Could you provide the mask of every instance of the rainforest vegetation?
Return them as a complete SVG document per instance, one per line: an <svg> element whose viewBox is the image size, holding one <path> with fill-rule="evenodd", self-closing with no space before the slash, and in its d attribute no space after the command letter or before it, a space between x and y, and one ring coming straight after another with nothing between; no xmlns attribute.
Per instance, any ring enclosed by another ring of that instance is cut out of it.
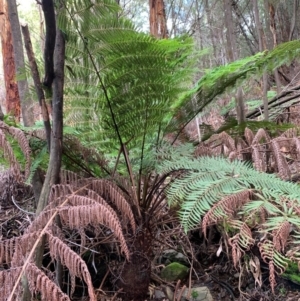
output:
<svg viewBox="0 0 300 301"><path fill-rule="evenodd" d="M3 75L0 82L0 300L157 300L298 300L300 256L300 164L299 74L300 40L299 1L255 0L190 1L136 0L123 1L107 0L42 0L20 5L14 0L0 0L0 27Z"/></svg>

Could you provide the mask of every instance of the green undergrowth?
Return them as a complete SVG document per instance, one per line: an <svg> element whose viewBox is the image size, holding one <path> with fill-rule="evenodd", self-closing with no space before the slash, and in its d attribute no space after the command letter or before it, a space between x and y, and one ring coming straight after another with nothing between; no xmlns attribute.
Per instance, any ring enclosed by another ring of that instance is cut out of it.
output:
<svg viewBox="0 0 300 301"><path fill-rule="evenodd" d="M287 269L285 271L281 276L281 277L290 281L298 285L300 285L300 274L298 266L298 264L291 261L289 261Z"/></svg>

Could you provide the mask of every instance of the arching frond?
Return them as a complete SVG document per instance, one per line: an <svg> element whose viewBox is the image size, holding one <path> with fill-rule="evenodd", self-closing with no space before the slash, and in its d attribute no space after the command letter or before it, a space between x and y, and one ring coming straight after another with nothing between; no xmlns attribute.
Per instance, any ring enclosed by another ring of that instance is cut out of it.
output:
<svg viewBox="0 0 300 301"><path fill-rule="evenodd" d="M171 40L158 40L135 29L132 23L125 19L116 17L117 6L114 1L94 1L92 6L90 1L85 1L82 6L74 5L65 13L66 17L61 19L61 26L65 28L68 36L67 51L67 69L71 79L66 84L66 122L75 126L82 132L85 145L92 145L96 142L99 149L119 150L120 144L125 144L128 151L135 150L130 154L142 161L146 146L154 145L162 138L162 134L170 119L177 99L187 91L187 87L191 84L192 73L188 62L192 47L191 39L184 37ZM75 24L75 30L67 25L71 23Z"/></svg>
<svg viewBox="0 0 300 301"><path fill-rule="evenodd" d="M185 229L189 229L199 223L203 215L215 204L223 198L234 194L246 189L252 189L275 206L279 212L283 207L282 197L300 203L300 190L298 186L291 183L282 181L274 175L264 174L254 170L242 162L235 161L231 163L227 159L220 158L200 157L198 160L194 159L187 159L183 158L175 162L167 161L162 162L161 172L169 172L177 170L182 170L182 176L175 179L168 190L168 199L171 204L177 202L181 203L181 207L180 216ZM252 202L258 202L254 200L248 204L253 204L254 207L260 204ZM271 209L265 204L266 211Z"/></svg>
<svg viewBox="0 0 300 301"><path fill-rule="evenodd" d="M169 132L175 132L182 131L185 126L200 112L209 104L214 100L216 96L222 94L226 89L234 87L240 82L251 76L256 76L261 75L265 70L270 71L282 65L291 63L295 58L299 58L300 52L300 42L297 40L294 41L283 43L278 46L271 51L266 51L231 63L223 66L218 67L208 71L206 75L203 76L197 84L195 88L181 98L177 111L169 126Z"/></svg>

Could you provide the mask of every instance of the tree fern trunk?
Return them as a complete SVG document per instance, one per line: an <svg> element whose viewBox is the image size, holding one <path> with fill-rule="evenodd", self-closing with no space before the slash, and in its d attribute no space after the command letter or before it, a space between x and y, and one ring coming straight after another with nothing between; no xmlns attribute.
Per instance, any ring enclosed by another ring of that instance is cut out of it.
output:
<svg viewBox="0 0 300 301"><path fill-rule="evenodd" d="M125 263L121 272L121 276L117 284L117 286L123 289L121 293L125 293L125 295L121 297L125 300L133 300L137 301L141 300L145 300L148 290L150 281L151 273L151 264L150 257L152 253L152 240L150 231L147 229L142 230L144 231L139 232L133 244L131 254L131 261Z"/></svg>

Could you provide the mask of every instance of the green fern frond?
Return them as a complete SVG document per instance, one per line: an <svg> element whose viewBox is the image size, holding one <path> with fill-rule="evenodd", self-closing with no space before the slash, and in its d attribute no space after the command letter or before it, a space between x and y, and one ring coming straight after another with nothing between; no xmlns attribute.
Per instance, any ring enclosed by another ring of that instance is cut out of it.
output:
<svg viewBox="0 0 300 301"><path fill-rule="evenodd" d="M297 40L281 44L272 50L273 51L258 53L253 56L242 59L223 66L218 67L208 71L206 75L204 75L193 89L181 99L180 105L168 129L170 132L179 131L195 117L200 112L219 95L225 92L229 88L233 88L239 83L252 76L256 77L262 75L263 72L267 71L271 71L285 64L289 64L300 55L300 42ZM180 109L184 106L184 112Z"/></svg>
<svg viewBox="0 0 300 301"><path fill-rule="evenodd" d="M131 156L135 160L140 159L140 166L144 165L145 148L161 141L165 129L174 113L177 100L186 94L192 82L191 56L193 45L192 40L187 37L164 40L158 40L137 30L129 20L117 17L118 7L114 1L84 1L80 3L70 0L69 8L59 17L59 24L67 36L66 54L67 58L66 70L69 80L66 80L65 117L67 124L76 127L83 143L88 146L96 147L102 151L117 152L121 145L125 145Z"/></svg>
<svg viewBox="0 0 300 301"><path fill-rule="evenodd" d="M45 145L35 156L33 162L31 163L29 175L26 181L27 184L30 184L35 173L37 169L43 165L44 169L46 167L49 159L49 155L47 153L47 145Z"/></svg>
<svg viewBox="0 0 300 301"><path fill-rule="evenodd" d="M181 203L180 218L185 230L195 227L201 220L203 216L213 205L218 203L222 199L246 189L251 189L256 196L241 209L241 214L248 214L252 211L263 207L271 215L288 215L291 223L298 226L299 222L294 220L295 213L289 209L285 208L282 203L282 199L294 201L296 205L300 203L300 189L297 185L287 182L282 181L274 175L265 174L254 170L248 165L238 161L230 162L226 159L220 158L201 157L197 160L184 158L175 162L165 160L161 165L160 172L181 171L182 175L174 180L167 191L169 204ZM273 223L271 218L270 225ZM267 220L266 225L269 225Z"/></svg>

